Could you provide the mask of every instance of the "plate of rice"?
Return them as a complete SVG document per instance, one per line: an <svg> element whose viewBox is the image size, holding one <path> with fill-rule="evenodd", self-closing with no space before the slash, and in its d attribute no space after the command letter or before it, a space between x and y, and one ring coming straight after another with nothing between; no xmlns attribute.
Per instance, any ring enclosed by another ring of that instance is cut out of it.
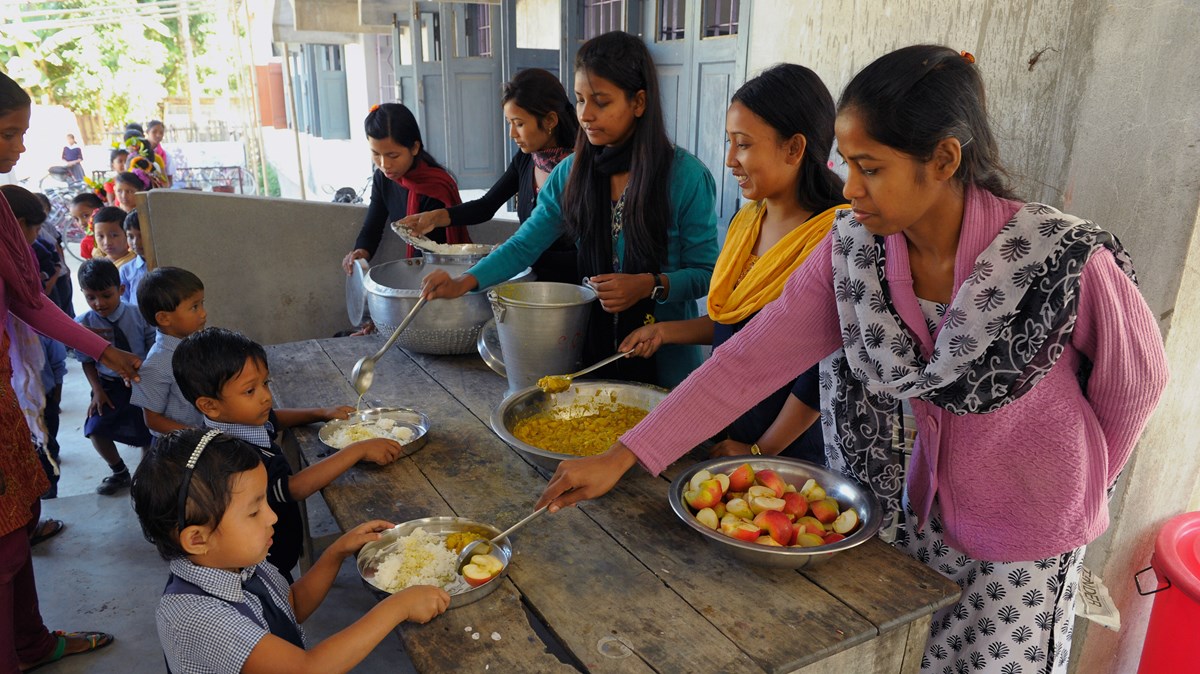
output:
<svg viewBox="0 0 1200 674"><path fill-rule="evenodd" d="M351 415L349 419L332 421L325 424L319 432L319 439L328 446L334 449L341 449L356 442L376 438L393 439L403 445L404 450L400 456L408 456L424 446L429 426L428 418L418 411L408 408L395 408L381 407L361 410Z"/></svg>
<svg viewBox="0 0 1200 674"><path fill-rule="evenodd" d="M379 540L364 545L357 557L357 565L364 583L378 596L383 597L414 585L433 585L441 587L451 595L450 608L466 605L483 598L501 584L497 581L504 577L512 554L510 541L506 540L494 546L490 553L502 561L504 568L496 579L473 588L455 571L457 553L453 548L456 544L461 546L474 537L489 539L501 533L493 527L459 517L432 517L406 522L384 532ZM384 548L396 541L401 543L385 553Z"/></svg>

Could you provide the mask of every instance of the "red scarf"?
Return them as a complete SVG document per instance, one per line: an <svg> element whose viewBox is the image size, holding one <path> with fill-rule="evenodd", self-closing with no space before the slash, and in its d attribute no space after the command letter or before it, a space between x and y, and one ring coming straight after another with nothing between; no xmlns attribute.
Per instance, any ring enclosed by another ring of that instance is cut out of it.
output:
<svg viewBox="0 0 1200 674"><path fill-rule="evenodd" d="M457 184L449 173L443 169L431 167L426 162L416 162L397 182L408 190L406 213L411 215L420 212L419 200L422 195L439 201L448 208L462 203ZM445 228L446 243L451 244L472 243L466 226L449 226ZM411 258L417 256L417 250L414 246L408 245L407 256Z"/></svg>

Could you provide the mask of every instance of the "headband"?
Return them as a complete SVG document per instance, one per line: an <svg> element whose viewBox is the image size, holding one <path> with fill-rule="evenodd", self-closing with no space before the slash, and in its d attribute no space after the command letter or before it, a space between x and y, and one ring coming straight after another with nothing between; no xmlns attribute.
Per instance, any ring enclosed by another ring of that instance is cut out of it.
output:
<svg viewBox="0 0 1200 674"><path fill-rule="evenodd" d="M178 528L181 533L185 527L186 506L190 483L196 465L202 453L208 444L222 432L213 428L207 432L197 444L186 463L178 500Z"/></svg>

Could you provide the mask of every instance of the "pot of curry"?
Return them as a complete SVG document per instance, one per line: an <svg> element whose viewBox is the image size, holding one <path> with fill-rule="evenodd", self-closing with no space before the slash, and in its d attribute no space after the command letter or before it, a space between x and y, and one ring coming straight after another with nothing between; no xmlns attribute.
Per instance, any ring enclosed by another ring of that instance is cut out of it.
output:
<svg viewBox="0 0 1200 674"><path fill-rule="evenodd" d="M552 470L564 459L598 454L606 450L623 434L648 414L669 392L664 388L635 382L600 380L583 380L572 383L567 391L549 394L534 385L509 394L492 413L491 422L494 432L514 448L524 454L536 465Z"/></svg>

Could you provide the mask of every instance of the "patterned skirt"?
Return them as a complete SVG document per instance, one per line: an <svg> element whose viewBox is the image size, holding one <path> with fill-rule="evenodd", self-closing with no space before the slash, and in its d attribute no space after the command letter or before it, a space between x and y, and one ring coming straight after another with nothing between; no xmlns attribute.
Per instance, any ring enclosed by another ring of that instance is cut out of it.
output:
<svg viewBox="0 0 1200 674"><path fill-rule="evenodd" d="M929 636L920 666L923 674L1067 674L1074 620L1074 602L1079 583L1085 547L1078 548L1059 556L1034 561L998 562L975 560L944 542L940 505L935 501L929 518L920 528L914 528L915 514L905 503L905 515L894 546L957 583L964 590L959 602L933 614Z"/></svg>

